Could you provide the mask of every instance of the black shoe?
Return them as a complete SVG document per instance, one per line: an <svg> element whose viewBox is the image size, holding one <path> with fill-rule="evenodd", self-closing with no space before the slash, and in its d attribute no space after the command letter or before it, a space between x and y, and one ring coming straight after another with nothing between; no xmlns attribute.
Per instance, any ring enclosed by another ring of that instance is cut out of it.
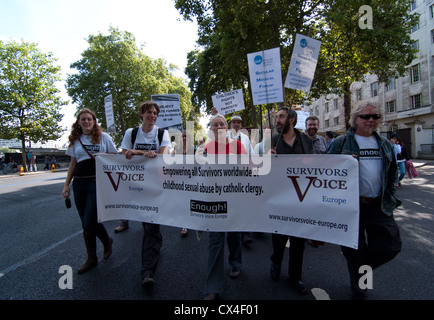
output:
<svg viewBox="0 0 434 320"><path fill-rule="evenodd" d="M299 280L297 281L291 281L292 284L297 292L302 295L306 295L308 292L303 282Z"/></svg>
<svg viewBox="0 0 434 320"><path fill-rule="evenodd" d="M141 284L144 289L148 289L149 290L153 289L155 284L155 280L150 276L148 275L149 276L145 276L142 280L142 284Z"/></svg>
<svg viewBox="0 0 434 320"><path fill-rule="evenodd" d="M352 286L351 288L352 296L352 300L367 300L368 298L367 290L365 289L366 290L358 289L360 288L354 289Z"/></svg>
<svg viewBox="0 0 434 320"><path fill-rule="evenodd" d="M272 280L276 281L279 280L280 277L281 265L277 263L273 262L271 262L270 269L270 273Z"/></svg>

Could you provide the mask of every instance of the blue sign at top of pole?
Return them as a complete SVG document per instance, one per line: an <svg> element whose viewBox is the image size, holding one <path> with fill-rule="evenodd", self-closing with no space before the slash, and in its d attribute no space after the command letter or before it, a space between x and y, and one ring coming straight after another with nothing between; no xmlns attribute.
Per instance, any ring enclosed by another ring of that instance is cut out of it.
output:
<svg viewBox="0 0 434 320"><path fill-rule="evenodd" d="M295 43L291 60L285 83L285 87L306 92L310 92L311 85L313 80L318 59L321 43L322 42L300 34L296 35Z"/></svg>
<svg viewBox="0 0 434 320"><path fill-rule="evenodd" d="M282 76L280 58L280 48L266 50L248 54L248 61L251 87L254 105L283 102L283 93Z"/></svg>

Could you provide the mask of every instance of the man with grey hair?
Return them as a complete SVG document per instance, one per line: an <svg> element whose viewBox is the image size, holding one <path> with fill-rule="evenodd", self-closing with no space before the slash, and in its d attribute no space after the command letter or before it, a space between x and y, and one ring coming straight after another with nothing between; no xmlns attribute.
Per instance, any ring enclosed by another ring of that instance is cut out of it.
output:
<svg viewBox="0 0 434 320"><path fill-rule="evenodd" d="M360 286L360 267L366 265L374 269L393 259L401 251L401 242L399 228L393 216L393 212L399 201L395 197L397 164L390 141L380 135L376 132L382 116L379 107L372 103L360 105L352 112L350 120L351 128L343 135L336 138L330 146L327 154L346 154L351 155L359 161L359 198L360 209L358 250L342 246L342 251L347 261L353 298L358 299L363 299L367 297L367 292L365 286Z"/></svg>

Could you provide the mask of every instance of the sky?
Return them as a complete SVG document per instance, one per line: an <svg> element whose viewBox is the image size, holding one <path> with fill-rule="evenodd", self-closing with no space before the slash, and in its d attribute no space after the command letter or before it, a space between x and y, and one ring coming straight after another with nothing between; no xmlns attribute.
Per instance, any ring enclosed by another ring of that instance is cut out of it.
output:
<svg viewBox="0 0 434 320"><path fill-rule="evenodd" d="M138 44L145 44L144 53L154 59L163 58L169 63L176 65L179 69L174 75L188 79L184 73L187 62L187 53L196 48L197 32L197 23L189 21L184 21L181 15L174 6L174 0L35 0L0 0L0 41L24 41L37 43L40 50L46 53L52 52L62 70L63 80L69 75L76 72L69 67L71 63L80 60L81 54L88 46L87 39L89 35L95 35L101 33L108 35L109 26L133 33ZM63 108L64 119L60 124L67 129L64 136L60 140L60 144L66 143L71 126L75 120L74 115L76 109L66 92L64 80L57 85L61 91L60 96L65 100L71 101L69 105Z"/></svg>

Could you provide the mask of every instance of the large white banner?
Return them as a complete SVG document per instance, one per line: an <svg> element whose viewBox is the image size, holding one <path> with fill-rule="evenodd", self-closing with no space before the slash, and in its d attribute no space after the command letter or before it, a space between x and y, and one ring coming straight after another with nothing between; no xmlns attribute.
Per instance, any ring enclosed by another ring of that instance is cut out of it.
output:
<svg viewBox="0 0 434 320"><path fill-rule="evenodd" d="M283 90L281 66L280 55L280 48L266 50L248 54L248 62L251 87L254 105L266 104L282 102L283 100Z"/></svg>
<svg viewBox="0 0 434 320"><path fill-rule="evenodd" d="M303 91L309 92L312 83L318 59L321 43L321 41L313 39L309 37L298 34L296 36L292 57L285 82L285 87Z"/></svg>
<svg viewBox="0 0 434 320"><path fill-rule="evenodd" d="M243 93L242 89L232 91L214 95L212 96L213 106L217 109L219 113L224 115L230 113L238 111L244 110L245 108Z"/></svg>
<svg viewBox="0 0 434 320"><path fill-rule="evenodd" d="M259 160L260 156L253 155L249 164L241 164L240 156L219 156L199 161L196 155L176 156L176 164L168 164L168 160L162 154L152 159L141 156L135 156L129 161L122 155L97 155L96 162L98 216L99 221L126 219L206 231L246 231L285 234L357 248L359 212L358 163L353 157L346 155L285 155L271 156L271 164L268 174L258 174Z"/></svg>

